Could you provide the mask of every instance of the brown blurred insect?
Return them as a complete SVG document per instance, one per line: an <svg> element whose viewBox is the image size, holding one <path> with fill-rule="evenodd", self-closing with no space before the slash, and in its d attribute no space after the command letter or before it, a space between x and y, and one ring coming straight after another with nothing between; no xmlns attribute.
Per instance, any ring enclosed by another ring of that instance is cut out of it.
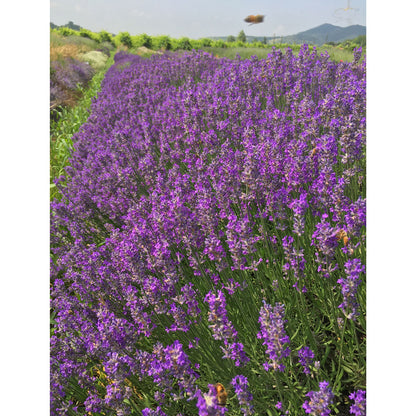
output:
<svg viewBox="0 0 416 416"><path fill-rule="evenodd" d="M341 229L341 230L337 232L336 237L338 241L342 240L344 244L344 246L346 246L349 240L349 239L346 232L345 231Z"/></svg>
<svg viewBox="0 0 416 416"><path fill-rule="evenodd" d="M225 406L227 399L228 395L225 388L221 383L217 383L215 386L216 391L216 395L217 399L219 405L224 406Z"/></svg>
<svg viewBox="0 0 416 416"><path fill-rule="evenodd" d="M246 22L252 24L256 24L260 23L264 21L264 15L249 15L243 20Z"/></svg>

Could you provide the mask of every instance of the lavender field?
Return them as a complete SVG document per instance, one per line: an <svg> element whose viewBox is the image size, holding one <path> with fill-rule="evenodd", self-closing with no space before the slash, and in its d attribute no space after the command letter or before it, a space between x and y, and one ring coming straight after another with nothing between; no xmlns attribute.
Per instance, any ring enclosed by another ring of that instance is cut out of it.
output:
<svg viewBox="0 0 416 416"><path fill-rule="evenodd" d="M166 53L147 58L118 51L102 83L102 89L91 106L89 119L73 137L73 150L65 176L56 179L59 196L51 202L51 415L293 415L366 415L366 63L360 49L355 50L353 62L336 62L304 45L296 57L291 50L272 50L266 59L221 59L204 52ZM223 384L228 396L219 396L217 383Z"/></svg>

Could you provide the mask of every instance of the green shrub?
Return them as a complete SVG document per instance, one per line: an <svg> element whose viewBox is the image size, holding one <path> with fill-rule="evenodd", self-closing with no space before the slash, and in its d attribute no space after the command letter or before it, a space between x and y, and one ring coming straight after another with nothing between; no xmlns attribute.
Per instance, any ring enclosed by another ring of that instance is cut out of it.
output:
<svg viewBox="0 0 416 416"><path fill-rule="evenodd" d="M114 45L114 41L112 35L109 33L103 30L98 34L99 40L99 42L102 43L107 42L113 45Z"/></svg>
<svg viewBox="0 0 416 416"><path fill-rule="evenodd" d="M192 50L192 46L191 42L188 37L182 37L176 41L176 50L179 49L184 50L188 50L188 51Z"/></svg>
<svg viewBox="0 0 416 416"><path fill-rule="evenodd" d="M143 46L150 49L152 48L152 44L153 40L152 37L144 33L143 34L136 36L135 36L132 38L134 47L138 47Z"/></svg>
<svg viewBox="0 0 416 416"><path fill-rule="evenodd" d="M228 45L225 44L227 43L222 40L215 40L212 45L213 47L220 48L224 48Z"/></svg>
<svg viewBox="0 0 416 416"><path fill-rule="evenodd" d="M78 36L79 34L80 33L72 29L70 29L66 27L60 27L57 32L63 36L68 37L66 36L74 35Z"/></svg>
<svg viewBox="0 0 416 416"><path fill-rule="evenodd" d="M162 36L153 37L152 42L151 42L154 48L156 49L171 50L172 48L172 43L170 37L165 35L160 35Z"/></svg>
<svg viewBox="0 0 416 416"><path fill-rule="evenodd" d="M131 37L129 33L127 32L120 32L117 36L118 40L120 44L125 46L128 48L132 48L133 45Z"/></svg>
<svg viewBox="0 0 416 416"><path fill-rule="evenodd" d="M209 47L213 46L213 41L211 39L207 38L203 38L199 40L200 43L202 47Z"/></svg>

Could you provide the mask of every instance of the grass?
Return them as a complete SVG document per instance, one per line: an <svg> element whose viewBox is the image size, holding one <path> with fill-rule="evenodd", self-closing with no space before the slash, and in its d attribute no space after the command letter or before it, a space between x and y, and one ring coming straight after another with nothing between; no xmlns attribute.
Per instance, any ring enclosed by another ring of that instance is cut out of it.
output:
<svg viewBox="0 0 416 416"><path fill-rule="evenodd" d="M240 47L232 48L204 47L204 51L211 53L215 56L222 57L226 57L234 60L238 54L243 60L249 58L255 54L260 59L266 58L271 51L271 47L263 48ZM326 51L330 54L331 60L339 62L341 60L345 62L352 62L353 58L353 52L338 46L326 45L317 47L317 52L320 54ZM300 45L275 44L275 47L284 51L290 46L296 56L299 51Z"/></svg>
<svg viewBox="0 0 416 416"><path fill-rule="evenodd" d="M91 51L97 49L99 44L96 42L90 39L77 36L71 36L65 37L58 34L54 32L50 32L50 60L53 61L62 59L67 58L76 58L79 54Z"/></svg>

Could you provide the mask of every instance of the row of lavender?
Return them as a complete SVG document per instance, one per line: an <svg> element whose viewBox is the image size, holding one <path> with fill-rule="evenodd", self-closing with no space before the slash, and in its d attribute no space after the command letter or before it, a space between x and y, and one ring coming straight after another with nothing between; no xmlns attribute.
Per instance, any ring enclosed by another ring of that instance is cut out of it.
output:
<svg viewBox="0 0 416 416"><path fill-rule="evenodd" d="M64 60L51 62L50 73L50 98L51 108L53 108L73 102L79 96L78 89L78 85L85 87L92 78L95 71L88 63L79 61L72 58L68 58Z"/></svg>
<svg viewBox="0 0 416 416"><path fill-rule="evenodd" d="M146 59L119 52L102 83L102 89L91 108L91 115L74 138L74 151L67 177L57 181L63 199L52 203L51 228L52 265L51 414L161 415L256 414L327 415L346 406L353 415L365 415L365 64L357 50L353 63L335 63L304 46L298 56L275 50L264 60L217 59L200 51L180 56L169 54ZM214 385L220 381L228 392L227 406L220 406Z"/></svg>

